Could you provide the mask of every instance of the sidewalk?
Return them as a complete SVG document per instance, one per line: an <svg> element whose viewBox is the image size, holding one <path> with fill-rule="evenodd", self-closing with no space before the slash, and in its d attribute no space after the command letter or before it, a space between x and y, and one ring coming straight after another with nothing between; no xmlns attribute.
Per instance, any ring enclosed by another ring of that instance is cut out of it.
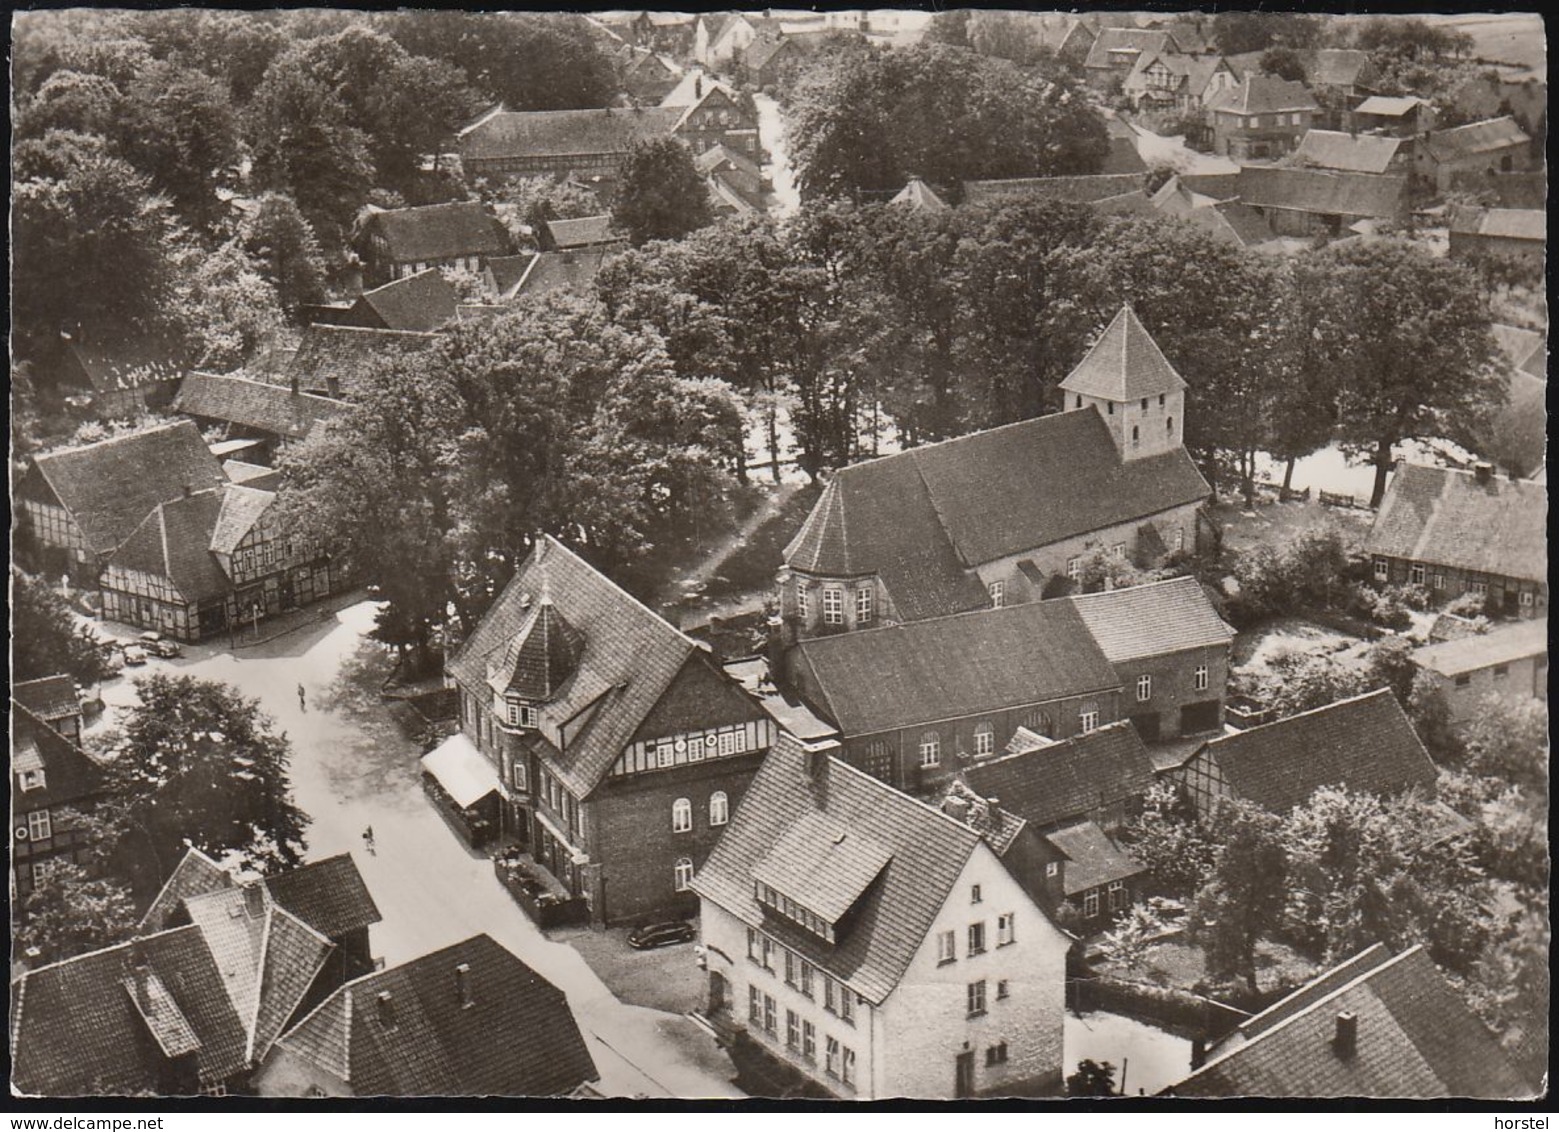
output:
<svg viewBox="0 0 1559 1132"><path fill-rule="evenodd" d="M342 610L371 599L365 588L359 587L352 590L333 595L304 607L261 621L259 625L259 635L255 637L253 628L231 627L226 635L234 652L265 644L303 628L317 625L323 621L333 621ZM204 643L213 644L222 641L224 634L216 634Z"/></svg>

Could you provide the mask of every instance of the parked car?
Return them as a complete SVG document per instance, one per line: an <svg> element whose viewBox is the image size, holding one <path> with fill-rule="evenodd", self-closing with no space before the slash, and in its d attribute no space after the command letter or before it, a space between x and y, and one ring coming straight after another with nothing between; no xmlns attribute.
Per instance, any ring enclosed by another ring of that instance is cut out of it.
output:
<svg viewBox="0 0 1559 1132"><path fill-rule="evenodd" d="M164 658L175 658L183 655L181 646L175 641L163 638L159 633L149 631L139 635L140 646L149 653Z"/></svg>
<svg viewBox="0 0 1559 1132"><path fill-rule="evenodd" d="M145 665L148 660L148 653L140 645L126 645L123 649L124 662L126 666L132 667Z"/></svg>
<svg viewBox="0 0 1559 1132"><path fill-rule="evenodd" d="M685 921L667 921L640 926L630 933L627 941L631 947L642 950L663 947L692 941L695 937L695 930L692 924Z"/></svg>

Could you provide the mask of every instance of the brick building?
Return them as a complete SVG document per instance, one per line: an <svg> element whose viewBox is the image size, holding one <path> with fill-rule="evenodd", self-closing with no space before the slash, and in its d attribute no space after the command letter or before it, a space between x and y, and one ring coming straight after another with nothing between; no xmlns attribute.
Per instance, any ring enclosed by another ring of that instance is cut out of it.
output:
<svg viewBox="0 0 1559 1132"><path fill-rule="evenodd" d="M503 834L528 844L536 861L589 907L596 926L695 905L687 884L721 834L772 739L772 724L755 700L721 669L711 654L640 604L550 536L541 539L508 587L447 666L459 690L462 732L488 762Z"/></svg>
<svg viewBox="0 0 1559 1132"><path fill-rule="evenodd" d="M1303 85L1269 75L1247 74L1239 85L1219 92L1207 104L1214 153L1240 161L1276 158L1293 151L1320 111L1319 104Z"/></svg>
<svg viewBox="0 0 1559 1132"><path fill-rule="evenodd" d="M1531 138L1509 115L1429 133L1416 148L1417 172L1441 193L1449 191L1465 178L1473 185L1484 175L1524 170L1528 167Z"/></svg>
<svg viewBox="0 0 1559 1132"><path fill-rule="evenodd" d="M708 972L707 1013L716 1026L733 1036L733 1058L761 1060L812 1095L865 1100L894 1097L961 1098L983 1095L1041 1095L1060 1086L1066 954L1072 942L1011 876L980 832L863 774L830 754L829 745L808 748L782 732L730 827L692 883L701 901L701 932Z"/></svg>

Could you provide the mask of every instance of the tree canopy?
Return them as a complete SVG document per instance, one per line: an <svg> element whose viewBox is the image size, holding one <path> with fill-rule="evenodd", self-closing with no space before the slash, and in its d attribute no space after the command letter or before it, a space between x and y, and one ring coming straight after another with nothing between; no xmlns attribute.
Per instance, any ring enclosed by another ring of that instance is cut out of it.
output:
<svg viewBox="0 0 1559 1132"><path fill-rule="evenodd" d="M106 667L99 642L88 625L76 623L65 600L46 581L35 579L14 568L11 572L12 660L12 680L22 681L66 674L82 685L95 684L106 675Z"/></svg>
<svg viewBox="0 0 1559 1132"><path fill-rule="evenodd" d="M707 186L694 166L692 153L678 138L666 137L642 140L629 151L621 169L611 212L613 226L625 233L635 247L653 240L677 239L710 223L713 219Z"/></svg>

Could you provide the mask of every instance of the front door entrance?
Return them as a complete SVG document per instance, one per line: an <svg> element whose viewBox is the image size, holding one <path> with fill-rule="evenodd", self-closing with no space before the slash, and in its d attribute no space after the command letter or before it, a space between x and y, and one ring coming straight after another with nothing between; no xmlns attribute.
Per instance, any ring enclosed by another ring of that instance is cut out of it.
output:
<svg viewBox="0 0 1559 1132"><path fill-rule="evenodd" d="M955 1098L959 1099L974 1097L974 1051L965 1051L956 1056Z"/></svg>

